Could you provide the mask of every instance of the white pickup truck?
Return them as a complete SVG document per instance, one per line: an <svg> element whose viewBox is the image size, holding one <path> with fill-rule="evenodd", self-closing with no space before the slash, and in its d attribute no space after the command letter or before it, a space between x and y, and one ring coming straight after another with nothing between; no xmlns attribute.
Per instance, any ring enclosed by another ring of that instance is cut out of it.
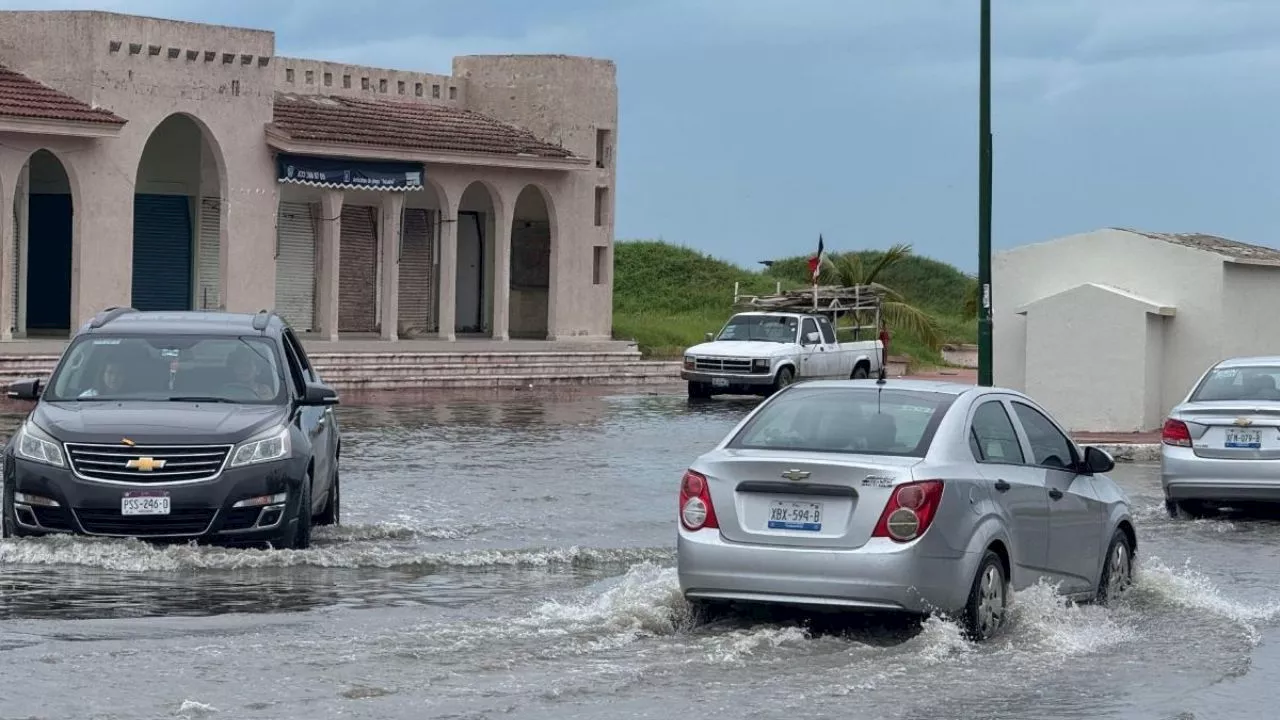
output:
<svg viewBox="0 0 1280 720"><path fill-rule="evenodd" d="M688 348L684 354L681 377L687 381L689 398L704 399L719 394L750 395L768 395L798 380L841 378L868 378L879 373L884 347L879 339L839 343L830 321L822 315L788 312L744 312L733 315L717 335L708 334L707 342Z"/></svg>

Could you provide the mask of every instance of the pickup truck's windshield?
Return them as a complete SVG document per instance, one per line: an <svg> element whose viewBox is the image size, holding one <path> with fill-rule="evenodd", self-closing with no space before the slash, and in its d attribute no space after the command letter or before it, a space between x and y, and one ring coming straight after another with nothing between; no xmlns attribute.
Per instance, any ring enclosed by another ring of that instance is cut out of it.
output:
<svg viewBox="0 0 1280 720"><path fill-rule="evenodd" d="M66 352L65 359L43 395L46 400L56 402L133 401L218 402L261 404L283 402L285 389L277 353L271 342L261 337L166 335L89 335L76 340Z"/></svg>
<svg viewBox="0 0 1280 720"><path fill-rule="evenodd" d="M798 321L795 317L760 315L739 315L730 319L720 333L717 339L721 341L756 341L786 343L796 343Z"/></svg>

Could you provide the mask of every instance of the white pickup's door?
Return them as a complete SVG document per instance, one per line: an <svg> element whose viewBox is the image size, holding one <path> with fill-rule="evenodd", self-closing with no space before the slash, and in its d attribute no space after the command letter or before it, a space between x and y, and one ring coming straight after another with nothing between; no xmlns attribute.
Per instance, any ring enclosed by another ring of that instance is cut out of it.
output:
<svg viewBox="0 0 1280 720"><path fill-rule="evenodd" d="M820 317L817 321L822 337L822 352L825 363L825 377L845 379L851 377L853 366L853 358L851 353L842 349L835 332L829 321L824 317Z"/></svg>
<svg viewBox="0 0 1280 720"><path fill-rule="evenodd" d="M812 379L826 377L829 373L826 349L820 339L815 343L809 341L809 334L818 332L818 326L813 318L805 317L801 325L800 339L800 360L801 366L800 377Z"/></svg>

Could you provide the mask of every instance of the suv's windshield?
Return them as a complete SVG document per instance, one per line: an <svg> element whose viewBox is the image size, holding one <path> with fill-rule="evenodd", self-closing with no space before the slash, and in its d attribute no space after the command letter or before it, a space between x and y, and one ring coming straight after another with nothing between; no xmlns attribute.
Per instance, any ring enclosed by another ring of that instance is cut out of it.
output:
<svg viewBox="0 0 1280 720"><path fill-rule="evenodd" d="M762 315L739 315L731 318L721 331L717 339L723 341L758 341L784 343L796 343L798 321L795 317Z"/></svg>
<svg viewBox="0 0 1280 720"><path fill-rule="evenodd" d="M268 404L282 401L285 388L275 347L269 340L258 336L241 337L89 335L74 341L43 396L51 401L162 400Z"/></svg>
<svg viewBox="0 0 1280 720"><path fill-rule="evenodd" d="M1280 401L1280 367L1272 366L1239 366L1213 369L1190 397L1190 401Z"/></svg>

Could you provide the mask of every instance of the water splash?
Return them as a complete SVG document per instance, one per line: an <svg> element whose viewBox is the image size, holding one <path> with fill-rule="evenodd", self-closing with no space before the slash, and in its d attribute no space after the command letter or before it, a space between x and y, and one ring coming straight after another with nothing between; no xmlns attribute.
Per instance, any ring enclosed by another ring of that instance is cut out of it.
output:
<svg viewBox="0 0 1280 720"><path fill-rule="evenodd" d="M576 546L561 548L492 549L450 552L433 552L376 543L354 543L315 547L305 550L238 549L190 545L161 546L130 539L110 539L52 536L43 538L0 541L0 564L59 565L91 567L122 572L155 572L193 570L230 570L310 566L326 568L427 568L570 567L589 567L667 561L674 557L674 551L667 548L587 548Z"/></svg>

